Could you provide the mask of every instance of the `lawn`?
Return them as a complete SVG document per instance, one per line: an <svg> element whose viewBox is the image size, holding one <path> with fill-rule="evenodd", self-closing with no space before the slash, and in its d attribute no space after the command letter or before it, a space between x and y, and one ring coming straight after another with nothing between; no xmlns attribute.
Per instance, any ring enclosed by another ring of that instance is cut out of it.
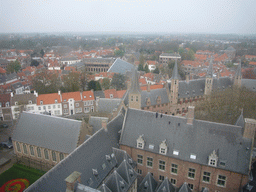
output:
<svg viewBox="0 0 256 192"><path fill-rule="evenodd" d="M26 179L29 181L29 185L30 185L40 178L45 172L31 168L26 168L28 167L18 164L14 164L12 167L0 175L0 187L6 183L7 182L13 179L19 179L17 178Z"/></svg>

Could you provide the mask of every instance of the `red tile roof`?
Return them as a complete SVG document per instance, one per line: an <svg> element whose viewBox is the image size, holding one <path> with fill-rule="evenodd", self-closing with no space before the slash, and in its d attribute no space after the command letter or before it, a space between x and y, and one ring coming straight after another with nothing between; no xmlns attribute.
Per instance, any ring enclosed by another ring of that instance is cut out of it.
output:
<svg viewBox="0 0 256 192"><path fill-rule="evenodd" d="M146 81L145 78L140 78L139 80L139 84L144 85L148 83Z"/></svg>
<svg viewBox="0 0 256 192"><path fill-rule="evenodd" d="M126 90L120 90L118 91L117 92L117 98L122 98L123 96L126 92Z"/></svg>
<svg viewBox="0 0 256 192"><path fill-rule="evenodd" d="M54 104L56 99L57 99L57 103L61 103L61 99L59 94L58 96L58 93L52 93L50 94L42 94L38 95L37 101L37 105L40 105L40 101L43 101L43 105L50 104Z"/></svg>
<svg viewBox="0 0 256 192"><path fill-rule="evenodd" d="M154 84L156 85L151 85L150 88L151 90L156 89L160 89L164 87L164 85L160 84ZM147 84L146 86L142 86L140 87L142 91L143 90L147 90Z"/></svg>
<svg viewBox="0 0 256 192"><path fill-rule="evenodd" d="M256 58L256 55L245 55L246 60L247 59L251 59Z"/></svg>
<svg viewBox="0 0 256 192"><path fill-rule="evenodd" d="M82 100L81 95L79 91L75 92L70 92L62 93L62 101L66 100L67 101L72 98L76 101L81 101Z"/></svg>
<svg viewBox="0 0 256 192"><path fill-rule="evenodd" d="M256 66L256 62L252 62L252 60L249 64L249 65L253 65Z"/></svg>
<svg viewBox="0 0 256 192"><path fill-rule="evenodd" d="M109 89L104 91L105 97L106 98L110 98L110 94L114 95L113 96L113 98L118 98L117 92L116 89Z"/></svg>
<svg viewBox="0 0 256 192"><path fill-rule="evenodd" d="M192 67L201 67L201 63L196 61L184 60L180 63L185 66L189 66L190 65Z"/></svg>
<svg viewBox="0 0 256 192"><path fill-rule="evenodd" d="M2 107L5 107L6 102L9 102L9 104L11 99L10 94L0 94L0 100Z"/></svg>
<svg viewBox="0 0 256 192"><path fill-rule="evenodd" d="M6 73L6 70L1 67L0 68L0 72L1 74Z"/></svg>
<svg viewBox="0 0 256 192"><path fill-rule="evenodd" d="M83 91L82 94L82 100L84 101L91 100L95 100L94 96L93 91Z"/></svg>

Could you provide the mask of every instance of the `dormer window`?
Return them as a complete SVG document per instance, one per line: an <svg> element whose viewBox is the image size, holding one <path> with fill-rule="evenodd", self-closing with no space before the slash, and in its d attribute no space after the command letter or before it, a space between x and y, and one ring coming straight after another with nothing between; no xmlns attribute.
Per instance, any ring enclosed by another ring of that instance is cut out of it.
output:
<svg viewBox="0 0 256 192"><path fill-rule="evenodd" d="M58 103L58 101L59 100L55 99L55 103Z"/></svg>
<svg viewBox="0 0 256 192"><path fill-rule="evenodd" d="M160 144L159 149L159 153L162 154L166 155L167 153L167 147L166 140L165 140Z"/></svg>
<svg viewBox="0 0 256 192"><path fill-rule="evenodd" d="M40 104L41 105L43 105L43 101L41 99Z"/></svg>
<svg viewBox="0 0 256 192"><path fill-rule="evenodd" d="M138 139L137 140L137 148L143 149L145 144L145 142L143 136L145 135L140 135Z"/></svg>
<svg viewBox="0 0 256 192"><path fill-rule="evenodd" d="M113 94L110 94L110 98L113 98Z"/></svg>
<svg viewBox="0 0 256 192"><path fill-rule="evenodd" d="M196 155L194 154L190 154L190 159L196 159Z"/></svg>
<svg viewBox="0 0 256 192"><path fill-rule="evenodd" d="M15 105L18 105L18 102L15 102Z"/></svg>
<svg viewBox="0 0 256 192"><path fill-rule="evenodd" d="M213 150L212 154L209 155L209 158L208 165L216 167L217 165L218 157L215 150Z"/></svg>
<svg viewBox="0 0 256 192"><path fill-rule="evenodd" d="M5 106L8 107L9 107L9 102L6 102Z"/></svg>
<svg viewBox="0 0 256 192"><path fill-rule="evenodd" d="M83 97L86 98L86 96Z"/></svg>
<svg viewBox="0 0 256 192"><path fill-rule="evenodd" d="M27 102L30 104L32 104L32 101L30 100Z"/></svg>
<svg viewBox="0 0 256 192"><path fill-rule="evenodd" d="M173 155L179 155L179 151L177 150L173 150Z"/></svg>

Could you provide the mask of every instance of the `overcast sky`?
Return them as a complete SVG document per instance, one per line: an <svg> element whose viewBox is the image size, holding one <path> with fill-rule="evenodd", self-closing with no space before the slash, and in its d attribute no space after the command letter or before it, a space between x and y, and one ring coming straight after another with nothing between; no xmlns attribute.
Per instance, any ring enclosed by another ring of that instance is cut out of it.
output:
<svg viewBox="0 0 256 192"><path fill-rule="evenodd" d="M256 0L161 0L68 0L0 0L0 32L106 32L153 32L188 33L225 33L256 34Z"/></svg>

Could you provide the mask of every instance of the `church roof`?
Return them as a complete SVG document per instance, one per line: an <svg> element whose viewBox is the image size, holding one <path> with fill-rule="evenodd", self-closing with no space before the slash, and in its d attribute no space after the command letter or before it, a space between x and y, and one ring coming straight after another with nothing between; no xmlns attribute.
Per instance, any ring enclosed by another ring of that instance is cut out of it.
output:
<svg viewBox="0 0 256 192"><path fill-rule="evenodd" d="M208 70L207 69L207 73L206 77L208 77L212 78L213 76L213 63L212 62L213 58L211 57Z"/></svg>
<svg viewBox="0 0 256 192"><path fill-rule="evenodd" d="M139 94L141 91L139 84L139 75L136 69L135 68L132 72L131 83L130 93L132 93Z"/></svg>
<svg viewBox="0 0 256 192"><path fill-rule="evenodd" d="M148 173L145 177L140 184L138 188L138 191L143 192L154 192L156 189L158 185L157 181L155 180L150 172L148 172Z"/></svg>
<svg viewBox="0 0 256 192"><path fill-rule="evenodd" d="M157 192L175 192L176 190L176 188L172 185L167 177L166 176L163 182L162 182L156 191Z"/></svg>
<svg viewBox="0 0 256 192"><path fill-rule="evenodd" d="M125 61L120 59L116 59L115 61L109 69L108 72L112 72L117 73L126 74L127 71L131 71L136 68L135 67L134 65L129 63Z"/></svg>
<svg viewBox="0 0 256 192"><path fill-rule="evenodd" d="M175 62L174 69L173 67L172 75L171 79L180 79L178 71L177 60L176 58Z"/></svg>

